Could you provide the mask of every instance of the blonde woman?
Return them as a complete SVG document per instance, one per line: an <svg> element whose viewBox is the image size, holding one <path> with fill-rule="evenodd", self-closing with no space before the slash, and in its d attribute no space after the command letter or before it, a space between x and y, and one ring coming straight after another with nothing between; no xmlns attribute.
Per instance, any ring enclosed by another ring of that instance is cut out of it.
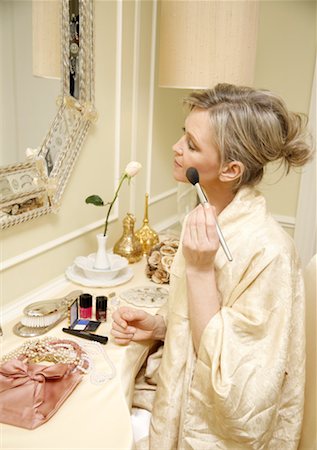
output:
<svg viewBox="0 0 317 450"><path fill-rule="evenodd" d="M189 108L183 135L173 147L174 157L173 173L177 181L186 182L186 169L196 167L209 203L197 206L185 220L178 250L171 271L169 303L156 316L125 306L115 312L112 333L119 344L151 338L164 341L163 355L155 379L157 386L153 403L148 446L152 450L193 449L197 450L220 449L248 449L291 450L297 448L300 435L303 410L305 366L304 317L304 297L302 276L293 241L275 221L267 210L264 198L255 188L263 176L264 167L271 161L281 161L288 172L292 166L303 166L313 153L306 142L301 116L288 111L282 99L268 91L220 84L210 90L192 93L185 101ZM219 244L215 225L216 217L234 260L229 262Z"/></svg>

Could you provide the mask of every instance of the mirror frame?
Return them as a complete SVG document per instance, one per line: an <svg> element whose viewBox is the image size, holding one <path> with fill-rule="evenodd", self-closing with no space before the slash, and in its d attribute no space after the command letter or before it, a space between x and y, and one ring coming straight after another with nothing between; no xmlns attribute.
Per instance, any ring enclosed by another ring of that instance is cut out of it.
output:
<svg viewBox="0 0 317 450"><path fill-rule="evenodd" d="M57 100L58 108L57 113L40 148L32 152L27 157L25 162L0 167L0 189L1 184L7 188L8 192L0 191L0 223L2 229L27 221L52 212L57 212L60 206L61 198L91 123L96 119L94 103L94 38L93 34L94 6L93 0L79 0L79 63L78 67L79 83L78 98L70 97L70 62L69 57L70 51L69 0L61 0L61 24L60 28L61 38L61 95ZM51 169L47 162L52 156L54 147L59 147Z"/></svg>

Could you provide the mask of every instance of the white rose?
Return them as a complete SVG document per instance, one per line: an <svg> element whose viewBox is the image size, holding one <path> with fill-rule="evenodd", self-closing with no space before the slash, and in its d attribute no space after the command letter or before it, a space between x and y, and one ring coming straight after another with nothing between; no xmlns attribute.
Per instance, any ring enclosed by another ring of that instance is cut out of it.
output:
<svg viewBox="0 0 317 450"><path fill-rule="evenodd" d="M139 162L135 161L130 161L132 162L129 162L125 169L125 173L128 177L132 178L133 177L139 172L142 167L142 166Z"/></svg>

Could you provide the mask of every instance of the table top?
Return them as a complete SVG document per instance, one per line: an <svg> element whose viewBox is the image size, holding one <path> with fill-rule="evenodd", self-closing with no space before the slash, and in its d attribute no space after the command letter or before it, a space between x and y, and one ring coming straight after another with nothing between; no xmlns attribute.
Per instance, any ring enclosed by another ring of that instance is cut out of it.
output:
<svg viewBox="0 0 317 450"><path fill-rule="evenodd" d="M96 333L103 335L108 335L109 339L106 345L96 345L88 341L62 332L62 327L68 327L66 318L42 337L49 336L73 340L80 344L88 353L93 363L93 369L83 379L54 415L48 422L33 430L28 430L4 424L0 424L0 447L4 449L81 449L117 449L124 450L133 448L133 441L130 417L130 411L132 400L135 377L147 356L151 342L131 343L127 346L117 345L110 334L111 324L111 314L116 307L109 300L107 322L101 324ZM119 286L108 288L94 288L81 286L68 281L58 297L62 297L73 290L80 289L93 295L107 295L114 290L121 306L128 303L120 298L120 294L128 289L141 286L159 287L147 278L145 272L145 258L139 262L130 266L134 273L133 279ZM3 336L0 337L1 352L2 356L25 343L27 339L16 336L12 331L13 326L21 317L21 312L15 321L3 325ZM113 366L115 370L115 376L101 384L93 384L96 376L106 377L113 372ZM155 314L156 307L146 308L148 312Z"/></svg>

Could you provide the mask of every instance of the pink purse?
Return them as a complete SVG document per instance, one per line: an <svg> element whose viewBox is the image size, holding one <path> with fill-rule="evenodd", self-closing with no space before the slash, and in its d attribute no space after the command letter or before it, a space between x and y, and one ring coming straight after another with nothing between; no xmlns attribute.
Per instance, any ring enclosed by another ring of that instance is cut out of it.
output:
<svg viewBox="0 0 317 450"><path fill-rule="evenodd" d="M34 429L49 420L75 388L82 379L84 373L88 370L89 362L86 354L77 343L70 340L61 340L49 338L43 340L31 341L24 345L18 352L14 352L14 357L10 358L11 354L5 357L6 361L0 366L0 422L28 429ZM36 362L45 360L56 363L51 365L40 364Z"/></svg>

